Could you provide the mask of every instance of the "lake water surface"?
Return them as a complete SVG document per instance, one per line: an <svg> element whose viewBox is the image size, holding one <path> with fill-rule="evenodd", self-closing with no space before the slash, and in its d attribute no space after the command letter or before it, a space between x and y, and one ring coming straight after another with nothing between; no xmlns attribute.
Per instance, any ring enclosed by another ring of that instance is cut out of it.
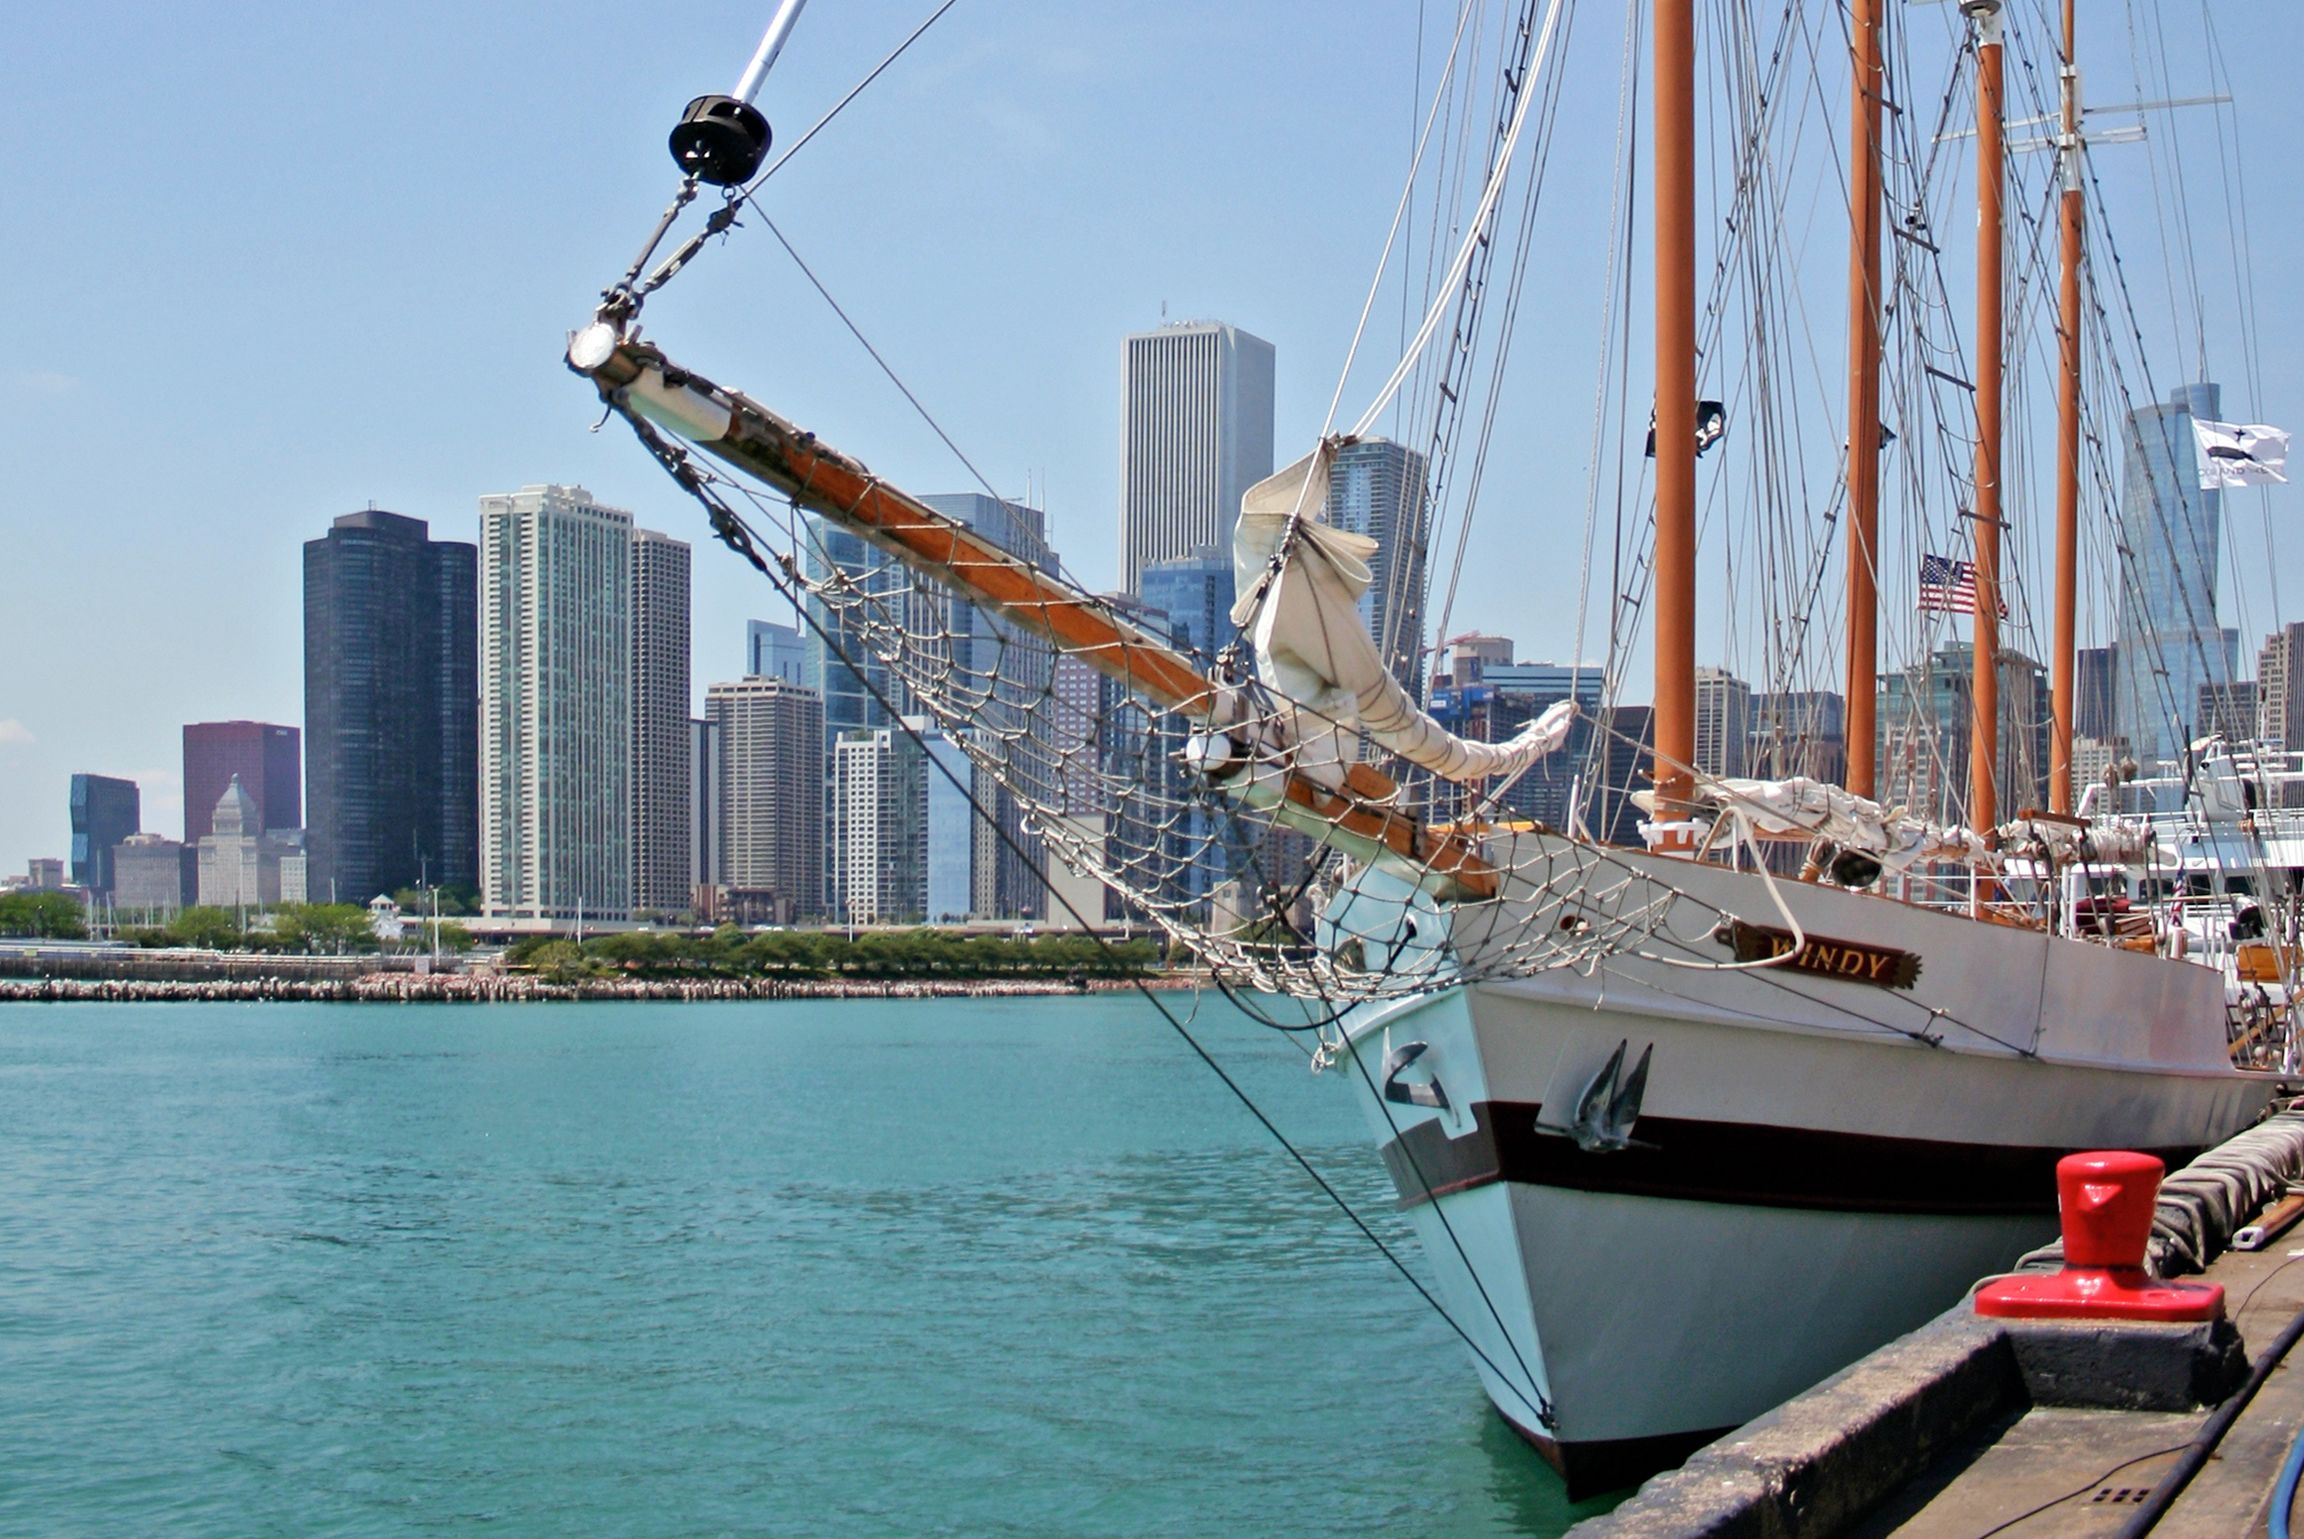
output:
<svg viewBox="0 0 2304 1539"><path fill-rule="evenodd" d="M1139 998L745 1004L0 1006L0 1533L11 1535L1168 1535L1553 1534L1572 1519L1554 1475L1492 1415L1450 1331L1340 1217ZM1299 1048L1207 1000L1195 1028L1388 1238L1415 1253L1343 1083L1308 1075Z"/></svg>

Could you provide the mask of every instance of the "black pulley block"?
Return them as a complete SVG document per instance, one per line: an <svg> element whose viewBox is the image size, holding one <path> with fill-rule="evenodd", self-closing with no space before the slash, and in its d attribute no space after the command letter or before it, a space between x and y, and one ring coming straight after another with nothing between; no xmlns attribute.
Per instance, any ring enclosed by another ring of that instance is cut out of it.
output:
<svg viewBox="0 0 2304 1539"><path fill-rule="evenodd" d="M706 95L691 101L669 137L670 152L682 171L710 184L726 186L745 182L759 167L771 145L771 129L763 114L747 102L725 95Z"/></svg>

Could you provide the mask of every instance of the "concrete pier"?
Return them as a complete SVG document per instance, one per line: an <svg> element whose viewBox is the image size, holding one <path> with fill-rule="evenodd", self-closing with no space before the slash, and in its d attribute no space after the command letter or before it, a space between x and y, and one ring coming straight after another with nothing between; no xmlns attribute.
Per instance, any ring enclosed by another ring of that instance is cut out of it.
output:
<svg viewBox="0 0 2304 1539"><path fill-rule="evenodd" d="M2204 1275L2226 1288L2227 1321L2214 1327L1983 1320L1967 1302L1693 1456L1681 1469L1655 1477L1612 1513L1575 1526L1570 1539L1970 1539L2095 1539L2127 1533L2215 1423L2237 1388L2247 1398L2205 1461L2148 1532L2163 1539L2243 1539L2268 1533L2269 1504L2282 1462L2304 1426L2304 1345L2295 1346L2250 1388L2245 1383L2304 1309L2304 1223L2257 1252L2222 1251L2229 1225L2207 1225L2215 1254ZM2304 1141L2286 1174L2304 1176Z"/></svg>

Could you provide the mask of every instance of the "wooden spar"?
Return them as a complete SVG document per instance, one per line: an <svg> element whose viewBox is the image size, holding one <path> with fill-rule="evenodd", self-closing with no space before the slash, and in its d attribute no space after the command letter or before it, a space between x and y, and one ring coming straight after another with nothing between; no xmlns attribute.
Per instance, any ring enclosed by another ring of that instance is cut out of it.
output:
<svg viewBox="0 0 2304 1539"><path fill-rule="evenodd" d="M674 366L651 344L622 340L594 357L571 353L571 367L588 376L611 404L628 404L713 456L770 485L801 508L849 528L915 568L1079 659L1155 704L1205 721L1217 705L1219 687L1169 644L1115 616L1107 607L874 476L864 466L746 398ZM1290 770L1281 783L1275 817L1358 858L1391 858L1416 869L1413 874L1438 896L1463 900L1494 898L1498 877L1468 837L1430 829L1397 808L1398 788L1373 766L1353 764L1339 793Z"/></svg>
<svg viewBox="0 0 2304 1539"><path fill-rule="evenodd" d="M1879 0L1854 0L1851 9L1852 133L1850 185L1851 227L1847 469L1848 543L1848 622L1845 685L1846 789L1867 799L1876 795L1878 512L1880 428L1881 224L1882 187L1880 145L1883 88Z"/></svg>
<svg viewBox="0 0 2304 1539"><path fill-rule="evenodd" d="M2074 0L2063 0L2062 118L2059 151L2062 177L2059 339L2060 357L2056 555L2049 797L2051 811L2069 815L2074 807L2072 754L2076 722L2076 618L2081 382L2081 302L2080 271L2084 240Z"/></svg>
<svg viewBox="0 0 2304 1539"><path fill-rule="evenodd" d="M1975 459L1973 671L1968 820L1971 827L1988 830L1997 825L1998 626L2001 598L2003 352L2004 218L2004 52L1999 0L1970 0L1977 27L1978 193L1976 414L1978 437Z"/></svg>
<svg viewBox="0 0 2304 1539"><path fill-rule="evenodd" d="M1693 0L1654 0L1656 350L1654 435L1656 450L1655 786L1658 816L1665 821L1685 817L1694 785L1687 767L1696 761L1694 668L1695 522L1694 83Z"/></svg>

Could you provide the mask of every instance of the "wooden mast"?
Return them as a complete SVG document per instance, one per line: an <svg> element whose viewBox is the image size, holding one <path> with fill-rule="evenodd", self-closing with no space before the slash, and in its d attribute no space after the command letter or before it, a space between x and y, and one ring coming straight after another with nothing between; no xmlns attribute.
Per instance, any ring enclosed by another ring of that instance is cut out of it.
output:
<svg viewBox="0 0 2304 1539"><path fill-rule="evenodd" d="M1883 88L1878 0L1853 0L1851 7L1852 138L1850 183L1851 237L1847 456L1848 519L1848 645L1844 710L1848 791L1869 798L1876 794L1878 466L1880 443L1880 326L1881 202L1880 136Z"/></svg>
<svg viewBox="0 0 2304 1539"><path fill-rule="evenodd" d="M2000 0L1965 0L1976 26L1978 129L1977 365L1975 398L1978 436L1975 458L1973 670L1969 826L1987 831L1998 822L1996 795L1998 700L1998 621L2001 599L2003 338L2004 210L2004 58Z"/></svg>
<svg viewBox="0 0 2304 1539"><path fill-rule="evenodd" d="M1694 618L1695 495L1694 108L1693 0L1654 0L1655 235L1655 436L1657 470L1655 672L1656 817L1663 823L1685 818L1694 783L1688 768L1695 761Z"/></svg>
<svg viewBox="0 0 2304 1539"><path fill-rule="evenodd" d="M2074 0L2064 0L2060 151L2061 195L2060 387L2057 472L2058 484L2049 798L2052 812L2069 815L2074 807L2072 757L2076 720L2076 611L2081 391L2081 305L2080 272L2084 240Z"/></svg>

